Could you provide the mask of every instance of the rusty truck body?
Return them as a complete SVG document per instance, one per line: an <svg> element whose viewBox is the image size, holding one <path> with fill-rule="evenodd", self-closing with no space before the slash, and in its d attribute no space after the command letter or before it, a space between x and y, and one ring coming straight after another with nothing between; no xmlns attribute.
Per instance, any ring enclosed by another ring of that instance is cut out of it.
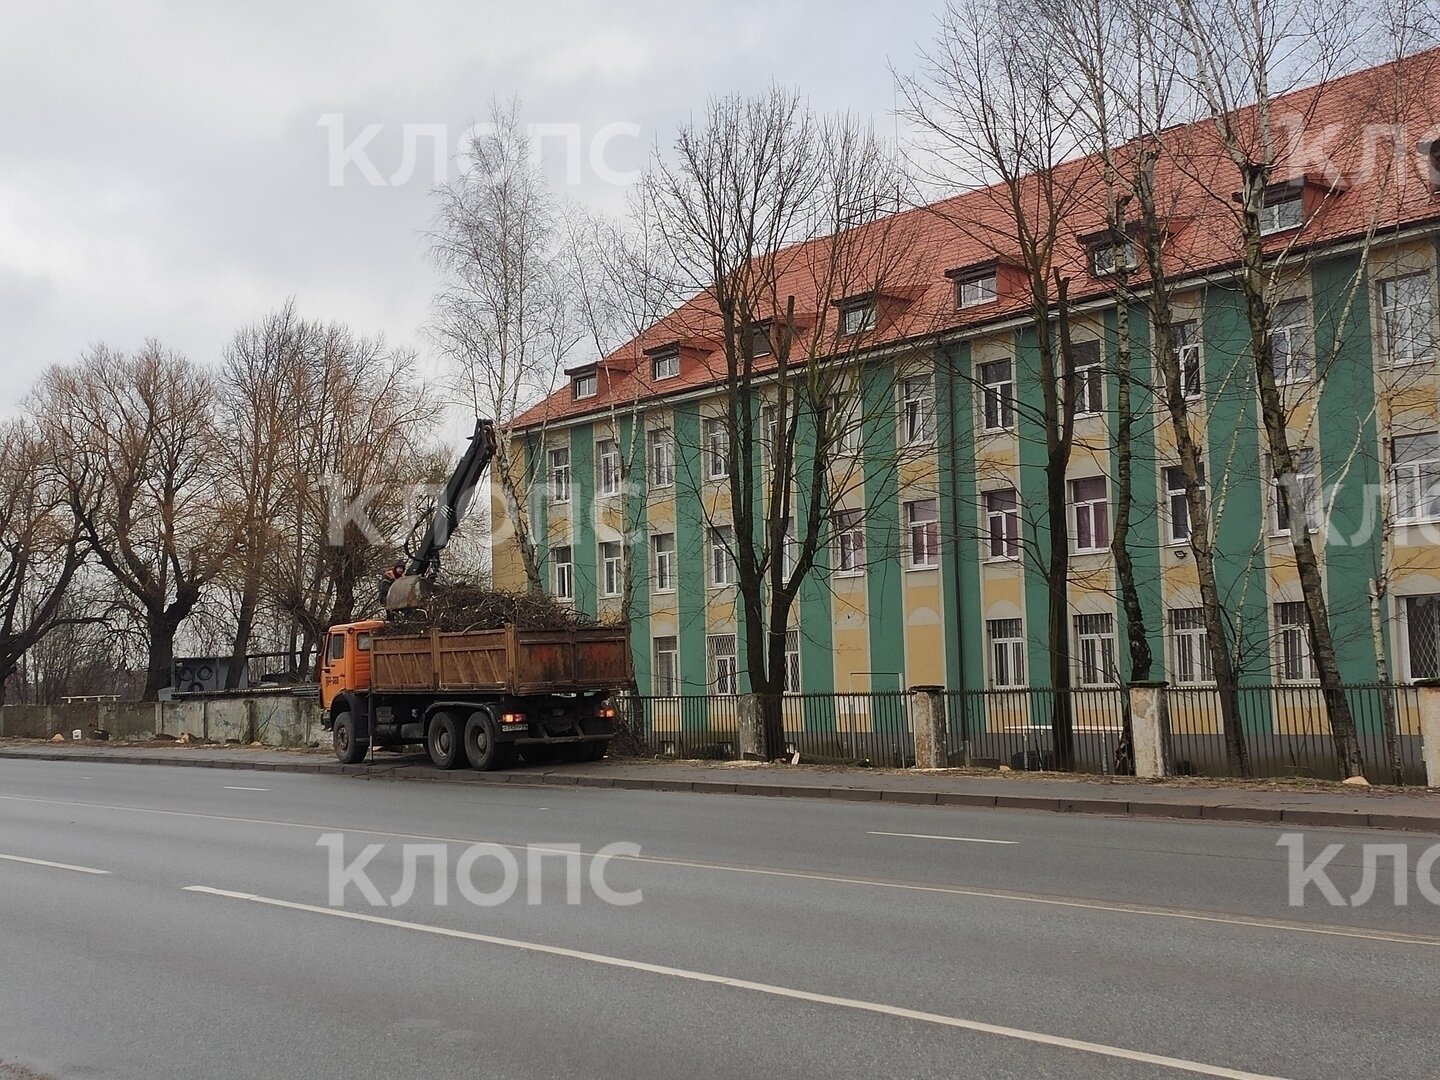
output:
<svg viewBox="0 0 1440 1080"><path fill-rule="evenodd" d="M521 753L529 760L599 760L615 731L615 711L608 702L610 695L634 682L628 632L623 626L557 630L508 628L459 632L377 633L384 621L368 620L331 627L327 636L319 676L325 728L331 730L335 754L344 763L359 762L371 749L424 743L435 765L449 769L464 765L483 770L509 767Z"/></svg>

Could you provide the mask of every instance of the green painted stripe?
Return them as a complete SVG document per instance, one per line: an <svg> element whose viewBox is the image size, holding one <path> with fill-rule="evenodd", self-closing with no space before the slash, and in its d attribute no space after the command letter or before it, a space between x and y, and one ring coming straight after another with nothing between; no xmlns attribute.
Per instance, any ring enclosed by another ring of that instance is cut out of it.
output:
<svg viewBox="0 0 1440 1080"><path fill-rule="evenodd" d="M593 424L583 424L570 428L572 484L572 498L570 506L572 558L574 562L574 605L577 610L592 617L597 614L596 564L597 556L594 517L596 510L596 486Z"/></svg>
<svg viewBox="0 0 1440 1080"><path fill-rule="evenodd" d="M867 602L870 675L867 681L871 691L905 689L905 626L902 560L905 556L899 504L899 477L895 459L897 443L897 379L893 366L868 365L861 375L862 410L869 429L865 432L864 479Z"/></svg>
<svg viewBox="0 0 1440 1080"><path fill-rule="evenodd" d="M1019 478L1018 490L1021 516L1025 629L1027 640L1027 682L1030 687L1045 688L1052 686L1049 668L1049 604L1045 571L1051 526L1047 505L1045 429L1037 402L1032 407L1016 409L1016 428L1018 440ZM1037 396L1041 383L1039 351L1033 329L1025 329L1015 334L1015 380L1017 397Z"/></svg>
<svg viewBox="0 0 1440 1080"><path fill-rule="evenodd" d="M937 356L936 381L938 412L940 514L942 537L942 595L946 658L946 685L953 689L983 689L985 685L985 650L981 576L982 543L980 498L976 483L976 403L973 388L973 361L969 342L948 346Z"/></svg>

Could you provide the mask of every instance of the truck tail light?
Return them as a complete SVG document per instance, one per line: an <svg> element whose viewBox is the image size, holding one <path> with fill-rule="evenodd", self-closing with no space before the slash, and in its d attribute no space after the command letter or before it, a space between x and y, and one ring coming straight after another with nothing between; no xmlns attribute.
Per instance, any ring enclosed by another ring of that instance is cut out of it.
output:
<svg viewBox="0 0 1440 1080"><path fill-rule="evenodd" d="M504 726L518 725L526 723L526 714L519 712L510 712L502 714L501 723Z"/></svg>
<svg viewBox="0 0 1440 1080"><path fill-rule="evenodd" d="M596 715L600 718L613 720L617 718L618 712L614 707L606 706L597 709Z"/></svg>

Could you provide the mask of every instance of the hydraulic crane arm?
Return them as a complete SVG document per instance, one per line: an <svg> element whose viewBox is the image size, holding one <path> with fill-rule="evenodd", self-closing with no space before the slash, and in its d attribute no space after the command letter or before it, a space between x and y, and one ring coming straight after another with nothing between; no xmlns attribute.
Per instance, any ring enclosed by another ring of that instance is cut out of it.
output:
<svg viewBox="0 0 1440 1080"><path fill-rule="evenodd" d="M422 582L437 569L440 554L467 513L479 482L499 448L493 420L477 418L475 430L463 455L438 496L423 533L412 549L407 551L405 574L390 585L385 596L385 606L391 610L414 606L422 597Z"/></svg>

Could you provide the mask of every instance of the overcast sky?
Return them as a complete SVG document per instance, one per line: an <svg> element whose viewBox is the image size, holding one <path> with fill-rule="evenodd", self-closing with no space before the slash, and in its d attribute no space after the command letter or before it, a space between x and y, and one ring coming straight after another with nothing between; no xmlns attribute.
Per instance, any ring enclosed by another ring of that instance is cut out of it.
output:
<svg viewBox="0 0 1440 1080"><path fill-rule="evenodd" d="M851 109L890 132L894 99L889 63L907 71L932 31L938 0L904 4L746 0L701 4L606 0L499 3L482 0L432 0L420 3L243 2L0 0L0 372L0 412L14 408L45 364L73 359L95 341L130 350L151 335L201 361L214 362L233 330L294 295L304 315L338 320L426 353L422 333L436 279L424 255L435 169L428 140L408 182L389 183L401 165L405 125L445 125L452 172L455 141L494 96L518 95L529 123L577 125L585 155L596 133L615 123L639 128L610 142L606 166L620 173L634 169L712 94L760 90L773 80L801 89L818 110ZM349 142L371 125L382 125L363 150L384 183L372 185L353 164L333 186L329 144ZM591 203L618 209L624 195L586 163L574 194ZM548 142L547 171L565 188L566 158L559 139Z"/></svg>

